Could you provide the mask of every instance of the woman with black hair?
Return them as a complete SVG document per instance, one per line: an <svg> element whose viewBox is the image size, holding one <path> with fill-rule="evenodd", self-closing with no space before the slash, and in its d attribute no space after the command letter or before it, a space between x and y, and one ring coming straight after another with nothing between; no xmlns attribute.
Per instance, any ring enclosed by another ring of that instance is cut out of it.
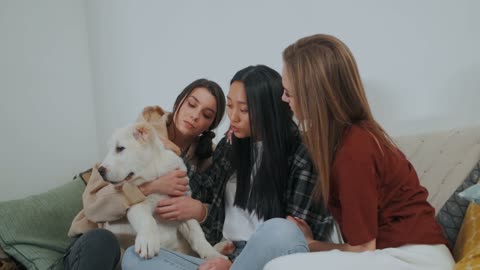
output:
<svg viewBox="0 0 480 270"><path fill-rule="evenodd" d="M202 174L195 174L190 177L190 184L193 198L208 204L208 209L202 219L202 226L208 241L214 245L224 238L231 242L228 255L230 260L219 258L204 261L200 259L162 249L159 255L149 260L142 260L131 247L126 251L122 264L122 269L247 269L251 270L260 269L270 260L279 256L308 250L301 232L296 228L294 223L279 221L288 216L294 216L305 220L311 225L316 239L325 239L332 222L331 218L321 206L314 209L310 194L317 178L306 150L302 143L296 124L292 121L292 111L281 100L283 90L281 76L268 66L258 65L245 68L237 72L231 81L230 90L227 97L227 111L230 122L230 129L226 137L221 140L213 154L212 166ZM160 201L156 211L160 218L168 220L184 220L184 216L194 216L192 208L178 202L178 197Z"/></svg>

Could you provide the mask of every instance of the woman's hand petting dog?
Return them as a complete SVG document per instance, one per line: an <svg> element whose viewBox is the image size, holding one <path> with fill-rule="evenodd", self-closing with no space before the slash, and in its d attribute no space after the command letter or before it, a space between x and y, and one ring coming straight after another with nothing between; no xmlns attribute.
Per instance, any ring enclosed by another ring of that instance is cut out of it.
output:
<svg viewBox="0 0 480 270"><path fill-rule="evenodd" d="M229 270L232 264L230 260L222 258L214 258L212 259L208 259L203 262L199 267L198 270Z"/></svg>
<svg viewBox="0 0 480 270"><path fill-rule="evenodd" d="M205 208L201 202L192 198L188 196L182 196L180 197L175 197L162 200L159 201L155 210L155 213L162 219L170 221L183 221L191 219L195 219L198 221L203 220L203 219L207 213Z"/></svg>
<svg viewBox="0 0 480 270"><path fill-rule="evenodd" d="M155 193L165 194L171 196L184 196L188 189L187 172L177 169L166 174L161 176L154 180L143 184L139 188L146 197L150 194Z"/></svg>

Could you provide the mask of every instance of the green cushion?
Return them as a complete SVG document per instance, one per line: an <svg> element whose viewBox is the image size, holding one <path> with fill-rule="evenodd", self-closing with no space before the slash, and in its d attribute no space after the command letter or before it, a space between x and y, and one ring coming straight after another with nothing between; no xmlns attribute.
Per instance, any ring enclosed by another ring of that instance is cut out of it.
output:
<svg viewBox="0 0 480 270"><path fill-rule="evenodd" d="M0 202L0 246L6 253L21 263L28 269L48 269L58 262L58 266L63 269L61 259L71 240L67 235L68 230L74 217L82 209L82 194L86 184L77 176L75 179L59 187L44 193L17 200Z"/></svg>

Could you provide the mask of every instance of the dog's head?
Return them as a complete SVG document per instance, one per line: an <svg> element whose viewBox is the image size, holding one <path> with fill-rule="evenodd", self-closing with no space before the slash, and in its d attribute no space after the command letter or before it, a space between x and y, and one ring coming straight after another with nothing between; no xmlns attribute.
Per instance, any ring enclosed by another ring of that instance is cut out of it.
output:
<svg viewBox="0 0 480 270"><path fill-rule="evenodd" d="M143 177L145 171L150 168L157 152L163 150L163 145L157 137L156 133L153 127L146 123L138 123L118 130L113 134L109 142L108 152L104 160L98 169L99 172L105 181L109 182L116 185L120 185L124 182L139 177Z"/></svg>

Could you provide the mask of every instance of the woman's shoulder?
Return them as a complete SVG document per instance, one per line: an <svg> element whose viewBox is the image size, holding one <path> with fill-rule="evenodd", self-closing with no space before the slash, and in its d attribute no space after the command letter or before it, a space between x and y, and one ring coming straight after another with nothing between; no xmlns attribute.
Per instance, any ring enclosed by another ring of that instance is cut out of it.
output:
<svg viewBox="0 0 480 270"><path fill-rule="evenodd" d="M358 159L363 160L368 157L374 157L383 152L383 147L381 146L379 141L371 131L369 130L368 123L359 123L352 125L345 130L344 134L337 147L336 155L336 159L344 159L353 160Z"/></svg>
<svg viewBox="0 0 480 270"><path fill-rule="evenodd" d="M291 140L290 147L288 157L291 165L304 168L305 167L312 167L313 165L308 149L301 138L300 134L296 136Z"/></svg>
<svg viewBox="0 0 480 270"><path fill-rule="evenodd" d="M189 150L185 156L184 159L185 160L192 164L196 166L199 172L203 172L211 166L213 161L213 155L218 145L212 142L212 155L208 157L201 159L196 155L196 149L198 145L198 142L199 138L197 138L192 144L189 149Z"/></svg>
<svg viewBox="0 0 480 270"><path fill-rule="evenodd" d="M290 156L295 155L302 155L308 152L308 150L303 141L300 135L296 135L294 136L293 136L290 142L289 153Z"/></svg>
<svg viewBox="0 0 480 270"><path fill-rule="evenodd" d="M344 134L343 139L343 143L347 143L368 142L372 140L373 140L373 136L371 132L369 132L368 127L367 125L361 124L354 124L348 128L347 129Z"/></svg>
<svg viewBox="0 0 480 270"><path fill-rule="evenodd" d="M232 145L230 141L228 140L226 136L225 136L217 143L219 144L215 144L214 149L213 155L218 154L216 155L220 154L224 155L227 151L231 151Z"/></svg>

